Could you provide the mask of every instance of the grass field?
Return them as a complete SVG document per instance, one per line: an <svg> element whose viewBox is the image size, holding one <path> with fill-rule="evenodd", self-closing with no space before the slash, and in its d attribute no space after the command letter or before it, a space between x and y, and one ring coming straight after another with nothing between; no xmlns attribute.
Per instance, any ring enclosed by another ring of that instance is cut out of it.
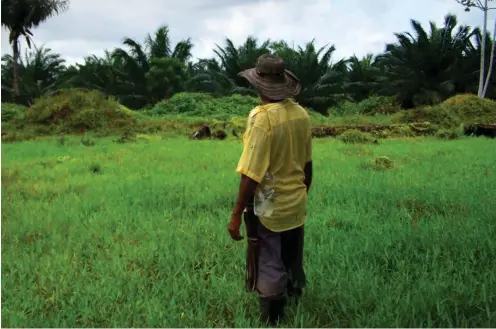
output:
<svg viewBox="0 0 496 329"><path fill-rule="evenodd" d="M2 326L8 327L259 327L257 296L243 291L245 241L234 243L228 236L226 227L238 187L238 177L234 171L241 149L240 141L188 141L184 139L139 139L136 143L118 144L110 139L98 139L93 147L82 146L78 137L66 138L64 145L55 138L2 145ZM335 140L323 139L314 141L314 181L309 200L309 215L306 231L305 264L309 283L299 308L289 306L286 327L426 327L494 327L496 323L496 147L494 140L472 138L454 141L422 140L391 140L379 145L347 145ZM390 169L376 171L370 161L380 156L388 156L395 165Z"/></svg>

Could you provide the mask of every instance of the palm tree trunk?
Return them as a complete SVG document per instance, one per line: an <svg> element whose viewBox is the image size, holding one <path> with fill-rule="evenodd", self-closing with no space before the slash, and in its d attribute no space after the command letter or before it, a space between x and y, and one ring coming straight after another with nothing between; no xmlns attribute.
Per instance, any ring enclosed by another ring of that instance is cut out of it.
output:
<svg viewBox="0 0 496 329"><path fill-rule="evenodd" d="M493 33L492 43L493 41L492 48L490 58L490 63L486 78L486 79L482 95L483 99L485 97L490 81L493 68L494 56L495 51L496 47L496 20L495 18L495 23Z"/></svg>
<svg viewBox="0 0 496 329"><path fill-rule="evenodd" d="M481 48L480 70L478 93L478 97L482 97L483 93L484 82L485 58L485 47L487 31L487 27L488 5L488 0L485 0L484 5L483 11L484 15L483 30Z"/></svg>
<svg viewBox="0 0 496 329"><path fill-rule="evenodd" d="M13 41L13 45L12 43L13 49L13 81L12 79L13 87L13 92L14 100L18 99L19 93L19 61L20 54L19 43L19 39L17 36Z"/></svg>

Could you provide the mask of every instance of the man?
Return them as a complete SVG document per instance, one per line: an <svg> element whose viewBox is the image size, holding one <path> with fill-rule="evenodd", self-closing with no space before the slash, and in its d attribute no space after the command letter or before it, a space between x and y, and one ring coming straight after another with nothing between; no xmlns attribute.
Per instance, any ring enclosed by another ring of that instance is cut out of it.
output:
<svg viewBox="0 0 496 329"><path fill-rule="evenodd" d="M303 263L304 224L306 219L307 203L307 195L312 179L312 146L311 125L307 111L291 99L298 94L301 88L300 82L290 71L286 70L283 59L272 55L261 55L258 60L255 68L241 72L240 76L246 78L258 91L262 104L251 111L248 118L247 129L243 138L244 148L236 171L241 175L239 194L227 229L234 240L241 240L240 230L242 214L245 210L245 222L249 240L247 272L249 284L254 285L249 290L257 290L259 294L262 321L274 324L282 317L287 295L298 298L306 281Z"/></svg>

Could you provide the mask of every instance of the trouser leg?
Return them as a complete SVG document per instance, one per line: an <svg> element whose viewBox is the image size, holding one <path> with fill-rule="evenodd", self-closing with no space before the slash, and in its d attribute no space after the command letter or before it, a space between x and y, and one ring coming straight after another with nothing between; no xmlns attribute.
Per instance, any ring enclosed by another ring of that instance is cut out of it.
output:
<svg viewBox="0 0 496 329"><path fill-rule="evenodd" d="M260 299L260 310L262 322L266 323L275 324L282 319L284 314L285 298L285 293L287 282L287 274L282 260L281 241L281 233L272 232L260 224L258 230L259 254L259 273L257 283L257 289Z"/></svg>
<svg viewBox="0 0 496 329"><path fill-rule="evenodd" d="M281 233L281 240L282 260L286 270L288 277L286 291L289 298L294 298L297 302L302 294L302 290L306 284L306 277L303 266L304 233L304 226L302 226L292 230Z"/></svg>

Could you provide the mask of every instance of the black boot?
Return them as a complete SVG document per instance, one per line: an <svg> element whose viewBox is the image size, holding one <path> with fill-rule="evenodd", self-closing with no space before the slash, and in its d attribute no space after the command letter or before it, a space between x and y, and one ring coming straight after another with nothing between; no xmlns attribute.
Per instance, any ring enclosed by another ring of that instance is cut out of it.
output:
<svg viewBox="0 0 496 329"><path fill-rule="evenodd" d="M288 279L288 282L286 292L289 299L293 301L297 304L299 303L300 298L302 294L302 288L294 288L291 282Z"/></svg>
<svg viewBox="0 0 496 329"><path fill-rule="evenodd" d="M261 319L262 323L272 325L277 325L278 322L281 321L284 315L284 309L286 302L286 297L272 298L264 298L260 297L260 307Z"/></svg>

